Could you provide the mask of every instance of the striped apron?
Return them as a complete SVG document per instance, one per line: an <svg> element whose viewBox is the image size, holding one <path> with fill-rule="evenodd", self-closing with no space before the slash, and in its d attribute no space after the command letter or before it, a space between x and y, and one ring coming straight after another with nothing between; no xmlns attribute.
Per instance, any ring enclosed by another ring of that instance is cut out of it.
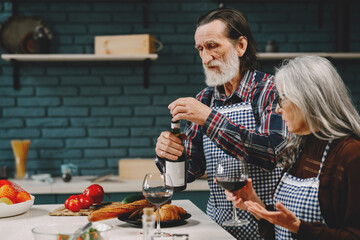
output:
<svg viewBox="0 0 360 240"><path fill-rule="evenodd" d="M279 201L288 209L294 213L296 217L307 222L321 222L325 224L324 220L321 213L318 197L319 183L319 177L328 152L330 146L333 139L329 140L323 153L320 167L317 176L312 178L303 179L295 177L289 174L289 170L293 167L291 166L289 169L283 176L280 182L275 191L274 196L274 204ZM293 239L291 236L291 232L287 229L277 225L275 225L275 233L276 239Z"/></svg>

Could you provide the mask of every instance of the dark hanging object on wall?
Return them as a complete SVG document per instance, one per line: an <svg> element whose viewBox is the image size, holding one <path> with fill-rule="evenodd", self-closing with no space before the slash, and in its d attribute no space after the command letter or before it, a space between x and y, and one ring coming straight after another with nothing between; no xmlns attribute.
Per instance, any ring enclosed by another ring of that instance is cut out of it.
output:
<svg viewBox="0 0 360 240"><path fill-rule="evenodd" d="M44 26L43 26L40 25L35 27L35 30L32 37L33 38L33 42L34 48L35 53L41 53L39 54L45 53L49 53L50 49L50 45L51 35Z"/></svg>
<svg viewBox="0 0 360 240"><path fill-rule="evenodd" d="M267 41L267 43L265 47L265 52L278 52L279 50L279 48L277 42L274 40L271 40Z"/></svg>

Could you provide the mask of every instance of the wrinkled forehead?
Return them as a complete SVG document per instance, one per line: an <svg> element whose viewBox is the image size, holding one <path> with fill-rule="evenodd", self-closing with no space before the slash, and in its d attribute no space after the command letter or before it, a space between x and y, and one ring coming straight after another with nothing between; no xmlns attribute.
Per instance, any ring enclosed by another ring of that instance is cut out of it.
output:
<svg viewBox="0 0 360 240"><path fill-rule="evenodd" d="M221 41L227 39L225 32L226 24L219 20L215 20L211 22L200 26L196 29L195 34L195 44L198 45L204 44L205 42L212 41L216 42Z"/></svg>

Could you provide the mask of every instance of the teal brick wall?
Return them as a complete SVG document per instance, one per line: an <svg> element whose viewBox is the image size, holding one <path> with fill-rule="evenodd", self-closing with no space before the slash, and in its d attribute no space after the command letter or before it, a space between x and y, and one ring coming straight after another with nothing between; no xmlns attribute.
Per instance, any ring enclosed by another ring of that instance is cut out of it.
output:
<svg viewBox="0 0 360 240"><path fill-rule="evenodd" d="M39 16L47 22L53 33L51 53L94 53L94 36L101 35L135 34L150 33L163 43L164 47L159 53L159 58L150 65L150 88L143 89L143 72L142 63L106 62L75 62L23 63L20 69L21 90L12 89L12 65L0 59L0 165L9 165L11 177L14 172L14 162L10 143L10 139L25 138L32 140L28 159L28 172L32 174L48 172L60 176L60 164L73 163L79 166L81 175L112 173L117 174L117 162L119 158L153 157L156 140L160 132L169 128L170 117L167 105L178 97L195 96L204 86L201 61L194 47L193 35L197 18L206 11L216 8L218 1L212 0L203 0L195 2L188 0L155 0L149 1L149 28L143 28L142 9L141 1L106 2L96 1L32 1L19 3L19 14ZM322 5L322 28L318 27L319 4L306 2L288 3L281 2L264 3L238 2L232 1L225 6L239 9L247 15L260 51L264 50L265 43L272 38L278 42L282 52L312 51L321 52L334 52L336 48L336 6L331 2ZM334 61L351 92L358 106L360 99L360 75L359 60ZM360 3L352 3L350 10L350 51L360 52ZM0 1L0 25L11 15L12 5L11 1ZM279 62L273 61L261 62L260 69L272 73Z"/></svg>

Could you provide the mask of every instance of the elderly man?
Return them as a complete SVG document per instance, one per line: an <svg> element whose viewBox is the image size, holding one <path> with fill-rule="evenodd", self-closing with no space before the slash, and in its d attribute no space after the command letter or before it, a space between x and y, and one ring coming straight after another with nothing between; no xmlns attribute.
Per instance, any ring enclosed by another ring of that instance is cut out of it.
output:
<svg viewBox="0 0 360 240"><path fill-rule="evenodd" d="M220 225L226 220L231 219L233 207L231 202L227 201L223 189L214 182L217 158L232 156L235 160L244 159L248 162L249 177L253 179L253 185L262 200L271 203L271 191L280 177L280 169L276 167L276 160L286 144L289 134L279 115L275 113L277 101L275 95L276 91L273 76L256 70L256 45L246 19L243 14L236 10L230 9L217 9L202 16L198 21L195 36L195 47L199 52L202 61L208 87L202 91L194 98L180 98L168 105L174 121L182 119L187 120L185 131L187 138L184 145L186 149L188 169L187 181L192 182L206 172L210 189L210 195L207 207L207 214ZM180 140L169 132L162 132L157 141L155 150L157 155L156 163L161 171L163 171L164 159L176 160L182 154L183 148ZM238 239L260 239L256 222L248 213L238 210L238 216L249 219L250 223L244 226L223 227Z"/></svg>

